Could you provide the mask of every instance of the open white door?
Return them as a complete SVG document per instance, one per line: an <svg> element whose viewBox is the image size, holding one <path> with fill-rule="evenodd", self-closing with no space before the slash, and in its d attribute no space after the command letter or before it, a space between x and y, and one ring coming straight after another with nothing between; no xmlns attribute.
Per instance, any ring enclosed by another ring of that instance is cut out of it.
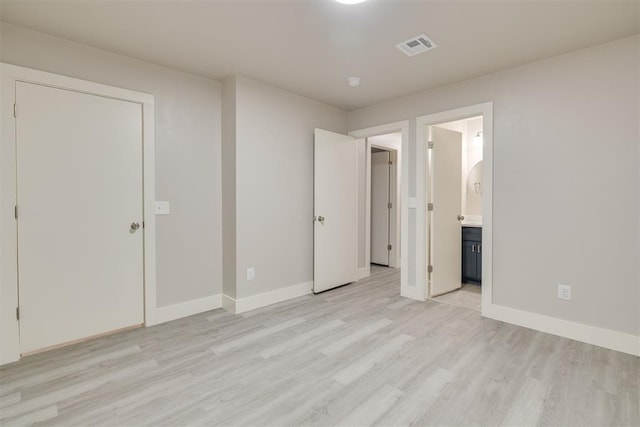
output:
<svg viewBox="0 0 640 427"><path fill-rule="evenodd" d="M20 111L16 118L17 152L18 256L20 321L20 351L26 353L143 323L143 233L142 108L141 104L28 83L16 82L16 101Z"/></svg>
<svg viewBox="0 0 640 427"><path fill-rule="evenodd" d="M430 235L430 264L432 271L429 275L429 296L433 297L461 288L461 221L459 217L461 213L461 175L462 133L431 126L431 143L429 160L430 198L433 208L428 217L428 227Z"/></svg>
<svg viewBox="0 0 640 427"><path fill-rule="evenodd" d="M357 230L358 216L357 203L358 199L357 186L357 140L351 137L319 129L316 129L314 135L314 280L313 292L317 293L352 282L357 281Z"/></svg>
<svg viewBox="0 0 640 427"><path fill-rule="evenodd" d="M371 262L377 264L389 266L389 237L390 209L389 205L390 201L390 152L386 151L371 153L371 229L370 233L371 239Z"/></svg>

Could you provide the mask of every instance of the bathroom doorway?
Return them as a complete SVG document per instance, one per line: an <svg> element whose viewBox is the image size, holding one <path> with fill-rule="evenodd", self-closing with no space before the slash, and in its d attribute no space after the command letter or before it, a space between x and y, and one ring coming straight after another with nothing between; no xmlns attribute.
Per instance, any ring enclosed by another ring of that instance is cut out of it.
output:
<svg viewBox="0 0 640 427"><path fill-rule="evenodd" d="M429 127L429 142L427 148L427 227L429 252L428 271L428 297L441 302L481 312L482 274L482 217L483 169L483 119L481 115L460 120L441 123Z"/></svg>

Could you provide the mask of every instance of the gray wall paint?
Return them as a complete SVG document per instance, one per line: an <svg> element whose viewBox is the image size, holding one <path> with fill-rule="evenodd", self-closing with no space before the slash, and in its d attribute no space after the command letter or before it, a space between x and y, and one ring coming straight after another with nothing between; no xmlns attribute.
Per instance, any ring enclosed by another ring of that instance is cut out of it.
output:
<svg viewBox="0 0 640 427"><path fill-rule="evenodd" d="M640 37L634 36L437 89L385 102L349 113L349 130L355 130L395 121L412 119L408 157L415 160L415 117L488 101L494 101L494 302L506 306L632 334L640 333L639 216L639 119ZM573 302L563 302L556 299L557 283L573 285ZM415 196L416 162L410 159L409 196ZM415 248L415 211L411 209L409 225L410 248ZM409 255L409 279L415 284L415 249Z"/></svg>
<svg viewBox="0 0 640 427"><path fill-rule="evenodd" d="M219 82L172 70L7 24L2 22L0 60L4 62L148 93L155 95L156 199L171 201L171 216L157 216L157 301L159 307L220 293L222 289L221 186L220 160L221 128L221 88Z"/></svg>
<svg viewBox="0 0 640 427"><path fill-rule="evenodd" d="M236 187L236 77L232 76L225 79L222 83L222 204L222 213L223 227L222 231L223 243L223 293L232 298L236 298Z"/></svg>
<svg viewBox="0 0 640 427"><path fill-rule="evenodd" d="M237 77L236 96L236 187L237 297L240 298L307 282L313 281L313 128L321 128L346 134L346 112L310 99L247 78ZM247 267L255 267L255 281L246 281Z"/></svg>
<svg viewBox="0 0 640 427"><path fill-rule="evenodd" d="M376 105L349 113L349 129L354 130L491 100L495 106L494 191L494 300L499 304L620 331L638 334L640 327L638 304L640 300L639 145L639 42L636 36ZM157 199L172 201L172 215L158 218L158 306L164 306L222 292L221 87L220 83L2 23L0 61L154 94L156 98ZM239 78L236 87L236 152L236 161L237 211L235 263L239 298L312 280L312 131L315 126L344 133L347 129L344 111L247 79ZM558 282L573 285L573 302L567 303L554 299ZM415 121L411 123L408 157L415 160ZM411 210L409 220L410 249L415 246L415 218ZM410 159L409 196L415 195L415 165ZM414 282L415 249L408 254L410 282ZM244 281L247 266L256 267L256 281ZM225 103L225 111L234 110Z"/></svg>

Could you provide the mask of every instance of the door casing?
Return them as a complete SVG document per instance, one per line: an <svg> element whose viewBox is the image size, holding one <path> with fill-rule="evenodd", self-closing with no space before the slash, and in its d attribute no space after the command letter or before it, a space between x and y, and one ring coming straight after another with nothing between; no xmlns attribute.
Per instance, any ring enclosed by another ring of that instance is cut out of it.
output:
<svg viewBox="0 0 640 427"><path fill-rule="evenodd" d="M143 163L144 279L144 324L149 326L157 323L156 304L156 279L155 216L154 211L155 195L154 120L154 99L152 95L73 78L4 63L0 63L0 117L2 132L0 136L0 311L0 365L20 359L19 322L17 318L18 296L17 257L17 224L14 211L16 204L16 134L14 110L19 117L19 105L15 106L15 86L17 81L32 83L62 89L138 103L142 106L143 150Z"/></svg>
<svg viewBox="0 0 640 427"><path fill-rule="evenodd" d="M483 160L484 164L483 173L482 219L483 223L482 232L483 249L482 268L482 314L486 317L492 305L493 266L493 217L492 213L493 201L493 101L418 117L416 121L416 258L416 286L410 288L412 294L407 296L417 300L426 301L427 297L427 234L426 230L427 220L427 157L428 131L429 126L480 116L483 120Z"/></svg>
<svg viewBox="0 0 640 427"><path fill-rule="evenodd" d="M367 138L399 132L401 136L401 145L396 150L396 164L398 168L395 174L397 181L395 186L401 190L396 193L395 201L399 209L395 209L396 216L399 220L399 225L395 226L396 231L394 245L401 250L395 256L395 267L400 267L401 287L401 296L409 297L415 293L409 282L408 257L400 254L409 254L409 234L408 223L409 219L408 192L409 175L408 171L409 165L408 156L402 154L408 151L409 137L409 121L405 120L357 130L350 131L348 135L358 138ZM366 230L365 256L367 265L359 273L359 279L369 276L370 272L368 264L370 260L370 212L366 212ZM371 203L367 198L366 207ZM366 191L369 198L370 187ZM370 146L365 152L370 153ZM368 163L371 158L367 158Z"/></svg>

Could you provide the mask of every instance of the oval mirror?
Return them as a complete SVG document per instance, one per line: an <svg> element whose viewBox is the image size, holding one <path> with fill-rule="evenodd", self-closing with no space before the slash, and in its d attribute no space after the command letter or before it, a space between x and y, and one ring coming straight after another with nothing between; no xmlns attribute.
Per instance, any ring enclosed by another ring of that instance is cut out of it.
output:
<svg viewBox="0 0 640 427"><path fill-rule="evenodd" d="M483 174L483 161L481 160L474 165L467 176L467 198L466 213L469 215L482 215L482 202L483 184L482 180Z"/></svg>

